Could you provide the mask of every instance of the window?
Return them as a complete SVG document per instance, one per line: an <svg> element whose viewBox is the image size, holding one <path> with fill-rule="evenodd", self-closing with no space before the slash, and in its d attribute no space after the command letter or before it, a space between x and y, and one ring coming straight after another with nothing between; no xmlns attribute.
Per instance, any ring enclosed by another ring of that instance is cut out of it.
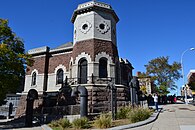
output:
<svg viewBox="0 0 195 130"><path fill-rule="evenodd" d="M69 70L70 74L70 78L72 78L72 62L71 62Z"/></svg>
<svg viewBox="0 0 195 130"><path fill-rule="evenodd" d="M107 59L105 58L101 58L99 61L99 78L107 78Z"/></svg>
<svg viewBox="0 0 195 130"><path fill-rule="evenodd" d="M87 60L85 59L81 59L79 62L79 73L77 74L79 74L78 78L78 82L79 84L83 84L87 83Z"/></svg>
<svg viewBox="0 0 195 130"><path fill-rule="evenodd" d="M62 84L63 82L63 71L64 70L60 69L57 71L56 84Z"/></svg>
<svg viewBox="0 0 195 130"><path fill-rule="evenodd" d="M32 81L31 86L32 86L36 85L36 72L33 72L32 77Z"/></svg>

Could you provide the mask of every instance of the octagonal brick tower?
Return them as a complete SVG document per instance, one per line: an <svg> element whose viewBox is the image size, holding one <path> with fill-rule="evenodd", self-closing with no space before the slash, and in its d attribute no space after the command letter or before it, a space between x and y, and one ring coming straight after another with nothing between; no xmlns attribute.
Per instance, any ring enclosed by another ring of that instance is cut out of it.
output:
<svg viewBox="0 0 195 130"><path fill-rule="evenodd" d="M119 20L119 19L115 12L110 5L103 3L95 1L91 1L86 3L78 5L77 9L74 12L71 21L74 25L74 31L73 44L74 44L72 57L72 61L74 65L72 71L73 69L73 77L80 77L81 78L85 76L90 77L93 73L94 77L100 77L100 72L98 71L99 65L98 65L101 58L105 58L107 61L107 77L111 77L111 78L115 79L115 82L119 82L119 62L117 46L116 33L116 25ZM88 66L86 74L78 74L81 73L78 69L79 63L82 58L85 58ZM88 77L86 81L90 81Z"/></svg>

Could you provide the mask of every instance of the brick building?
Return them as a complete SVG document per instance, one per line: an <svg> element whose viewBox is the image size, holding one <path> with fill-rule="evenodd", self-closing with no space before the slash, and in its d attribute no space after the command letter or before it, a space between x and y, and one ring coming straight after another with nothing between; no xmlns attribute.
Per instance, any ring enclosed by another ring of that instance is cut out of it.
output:
<svg viewBox="0 0 195 130"><path fill-rule="evenodd" d="M195 70L190 70L190 71L187 76L187 81L188 87L189 85L191 89L189 89L194 91L188 91L190 92L188 92L187 90L187 94L190 95L190 93L191 92L191 97L193 95L194 97L195 93Z"/></svg>
<svg viewBox="0 0 195 130"><path fill-rule="evenodd" d="M118 103L121 104L130 101L130 90L128 84L132 77L132 71L133 67L129 61L125 59L119 58L117 46L117 41L116 26L119 19L115 12L110 5L104 3L92 1L86 3L78 5L77 9L73 13L71 20L74 26L74 34L73 41L62 45L56 48L52 49L47 46L33 49L27 52L32 55L35 62L32 67L27 67L24 90L22 94L21 101L24 104L27 94L30 89L36 89L39 95L39 100L35 101L36 107L42 103L42 96L44 91L49 95L56 96L60 88L62 83L65 79L67 77L68 82L71 86L73 88L79 84L80 84L86 87L88 91L88 98L89 112L97 112L110 109L110 96L107 90L107 86L108 82L114 83L117 88L117 95ZM21 104L21 106L18 110L18 115L22 114L25 106Z"/></svg>

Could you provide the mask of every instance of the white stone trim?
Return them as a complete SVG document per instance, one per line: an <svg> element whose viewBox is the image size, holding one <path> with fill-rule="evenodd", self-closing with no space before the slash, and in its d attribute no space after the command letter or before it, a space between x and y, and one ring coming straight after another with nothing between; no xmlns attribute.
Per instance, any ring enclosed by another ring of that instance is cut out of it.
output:
<svg viewBox="0 0 195 130"><path fill-rule="evenodd" d="M72 78L73 76L73 58L71 57L69 64L69 78Z"/></svg>
<svg viewBox="0 0 195 130"><path fill-rule="evenodd" d="M90 22L86 21L84 22L80 25L80 26L79 30L83 33L86 34L88 32L90 32L88 31L92 28L92 24ZM87 28L85 29L83 29L84 24L85 25L87 25Z"/></svg>
<svg viewBox="0 0 195 130"><path fill-rule="evenodd" d="M40 53L47 52L49 48L46 46L42 46L44 47L35 48L28 51L28 54L33 54Z"/></svg>
<svg viewBox="0 0 195 130"><path fill-rule="evenodd" d="M191 69L187 75L188 80L194 72L195 74L195 72L194 68L192 71Z"/></svg>
<svg viewBox="0 0 195 130"><path fill-rule="evenodd" d="M61 48L53 49L49 51L50 53L55 52L62 51L66 51L73 48L73 46L69 46L71 47L65 47Z"/></svg>
<svg viewBox="0 0 195 130"><path fill-rule="evenodd" d="M108 77L113 77L114 75L113 71L114 69L114 65L113 67L114 64L112 58L107 54L105 53L107 52L101 52L97 54L95 58L95 62L98 63L100 62L98 61L102 58L106 58L107 60L107 72L108 76L107 74ZM97 76L99 76L99 71L97 71ZM99 68L99 64L97 67Z"/></svg>
<svg viewBox="0 0 195 130"><path fill-rule="evenodd" d="M38 71L39 70L35 69L31 72L31 77L34 72L38 75Z"/></svg>
<svg viewBox="0 0 195 130"><path fill-rule="evenodd" d="M99 63L100 58L104 57L108 60L108 64L113 64L113 61L111 57L107 54L105 53L107 52L102 52L98 53L95 57L95 62Z"/></svg>
<svg viewBox="0 0 195 130"><path fill-rule="evenodd" d="M112 7L108 4L100 2L93 1L89 1L91 2L88 2L81 4L78 5L77 9L81 9L89 7L93 7L94 5L100 7L110 9L112 9Z"/></svg>
<svg viewBox="0 0 195 130"><path fill-rule="evenodd" d="M96 25L96 29L101 33L103 34L107 33L110 29L110 28L107 22L103 20L100 22L98 22L100 23ZM104 25L104 29L101 29L100 26L101 24Z"/></svg>
<svg viewBox="0 0 195 130"><path fill-rule="evenodd" d="M60 68L61 69L65 72L64 73L66 72L66 67L64 65L60 64L55 68L55 69L54 73L57 74L57 72Z"/></svg>
<svg viewBox="0 0 195 130"><path fill-rule="evenodd" d="M78 69L79 61L83 58L85 58L87 61L87 75L88 77L92 75L93 71L93 67L92 64L89 63L92 63L91 56L88 54L84 52L83 52L77 56L75 60L75 64L73 64L72 74L72 78L75 78L73 77L77 78L78 76ZM77 82L77 79L76 80Z"/></svg>
<svg viewBox="0 0 195 130"><path fill-rule="evenodd" d="M87 62L90 63L91 63L91 59L90 55L85 53L86 52L82 52L81 54L77 56L75 60L75 64L78 64L79 60L83 58L86 58Z"/></svg>
<svg viewBox="0 0 195 130"><path fill-rule="evenodd" d="M71 66L71 62L73 66L73 58L72 57L70 58L69 67Z"/></svg>
<svg viewBox="0 0 195 130"><path fill-rule="evenodd" d="M65 52L54 54L52 54L52 56L56 56L65 54L69 54L73 52L71 51L67 51L69 52Z"/></svg>
<svg viewBox="0 0 195 130"><path fill-rule="evenodd" d="M37 87L38 79L38 71L39 70L35 69L31 72L31 78L30 76L31 81L30 79L31 86L29 87L33 88L36 88ZM35 85L32 85L33 72L34 73L36 73L36 78Z"/></svg>
<svg viewBox="0 0 195 130"><path fill-rule="evenodd" d="M44 54L42 55L34 56L31 58L37 58L46 57L46 55Z"/></svg>

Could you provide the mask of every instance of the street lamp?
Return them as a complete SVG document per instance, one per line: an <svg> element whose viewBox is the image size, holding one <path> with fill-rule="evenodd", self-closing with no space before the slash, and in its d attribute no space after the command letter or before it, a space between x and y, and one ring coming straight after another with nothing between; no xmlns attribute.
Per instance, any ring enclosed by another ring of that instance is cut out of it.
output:
<svg viewBox="0 0 195 130"><path fill-rule="evenodd" d="M183 61L183 57L186 52L189 51L195 50L195 48L192 48L188 49L184 51L183 52L181 56L181 61L182 75L184 87L185 99L185 104L188 104L187 99L187 89L185 83L184 69L183 63L182 59Z"/></svg>

